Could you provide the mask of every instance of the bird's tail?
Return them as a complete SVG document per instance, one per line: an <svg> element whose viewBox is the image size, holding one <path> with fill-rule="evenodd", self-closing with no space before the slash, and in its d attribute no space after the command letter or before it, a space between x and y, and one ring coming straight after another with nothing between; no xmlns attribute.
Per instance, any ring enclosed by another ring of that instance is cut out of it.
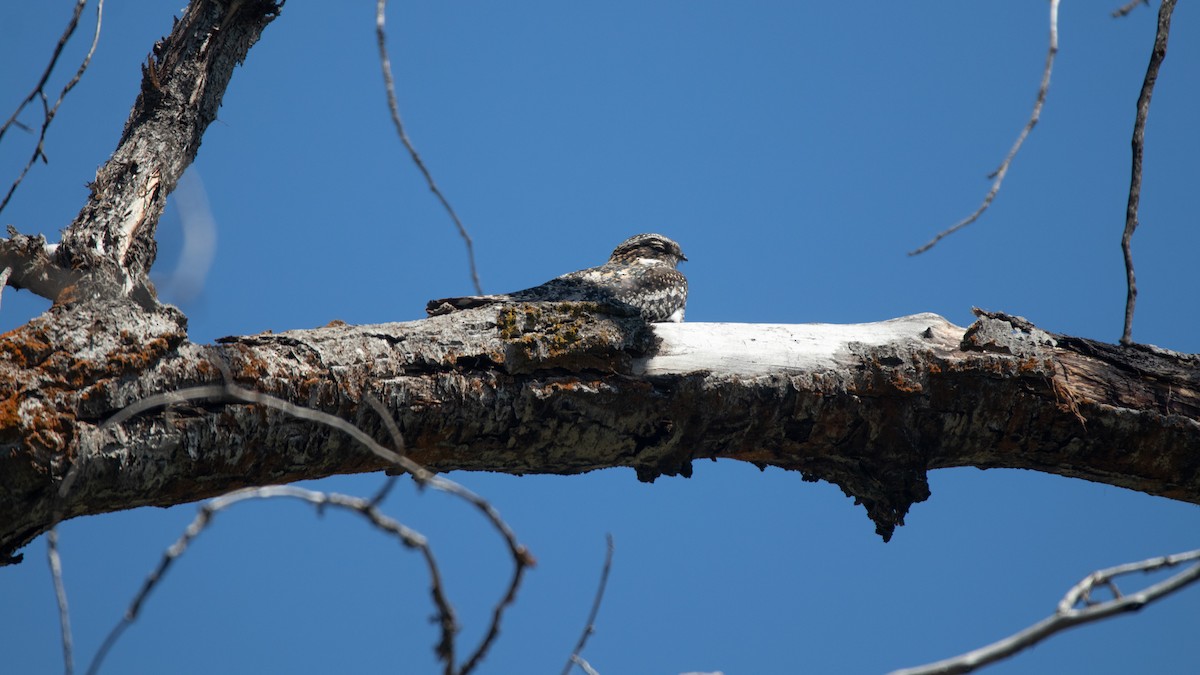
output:
<svg viewBox="0 0 1200 675"><path fill-rule="evenodd" d="M428 316L436 316L450 313L456 311L474 308L507 301L510 297L506 295L479 295L473 296L454 297L432 300L427 303L426 309Z"/></svg>

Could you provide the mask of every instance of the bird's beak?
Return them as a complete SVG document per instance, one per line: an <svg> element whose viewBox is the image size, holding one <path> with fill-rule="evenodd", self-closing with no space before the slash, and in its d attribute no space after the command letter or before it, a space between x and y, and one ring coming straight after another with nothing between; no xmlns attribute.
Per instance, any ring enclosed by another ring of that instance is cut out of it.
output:
<svg viewBox="0 0 1200 675"><path fill-rule="evenodd" d="M685 262L689 259L681 252L679 256L681 262Z"/></svg>

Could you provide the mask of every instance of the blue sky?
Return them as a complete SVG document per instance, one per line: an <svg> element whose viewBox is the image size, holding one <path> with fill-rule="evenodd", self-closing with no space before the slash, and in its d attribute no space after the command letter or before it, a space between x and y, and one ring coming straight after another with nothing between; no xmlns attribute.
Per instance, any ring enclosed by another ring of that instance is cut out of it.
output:
<svg viewBox="0 0 1200 675"><path fill-rule="evenodd" d="M689 321L860 323L931 310L966 326L972 305L1026 316L1045 329L1115 342L1120 335L1125 290L1119 243L1129 177L1129 136L1154 28L1153 9L1114 21L1103 3L1066 4L1060 17L1060 51L1046 108L993 207L979 222L916 259L904 254L975 208L1031 108L1045 57L1047 2L927 3L656 2L393 3L388 22L400 102L410 135L474 237L485 291L515 290L604 260L614 244L639 231L660 231L678 240L688 255ZM1198 546L1200 508L1102 485L1019 471L942 470L929 475L933 494L885 546L862 511L833 486L730 462L699 462L694 476L641 484L624 468L575 477L452 475L494 502L538 558L483 673L556 672L569 654L587 613L610 531L618 547L608 593L585 657L602 673L880 672L950 656L1005 636L1049 614L1065 590L1092 569ZM374 2L303 3L292 0L236 75L194 165L218 227L215 261L199 296L179 296L166 282L182 248L179 211L171 206L160 223L158 280L188 315L192 340L344 322L369 323L419 319L426 299L471 292L463 245L393 135L374 44ZM432 612L420 560L350 517L290 503L248 503L223 514L177 566L108 659L109 673L434 672ZM1200 352L1194 263L1200 237L1190 200L1199 152L1196 10L1181 4L1148 126L1141 227L1134 238L1140 292L1134 339L1185 352ZM138 88L138 64L170 26L173 4L110 1L94 65L64 105L46 143L50 164L37 166L0 222L53 236L77 214L95 170L112 151ZM74 520L60 530L79 660L87 661L151 568L196 512L187 505ZM1194 620L1200 592L1191 589L1141 613L1064 634L989 672L1194 672ZM390 514L431 537L469 640L480 633L507 573L500 542L468 507L406 486L388 505ZM27 548L25 564L0 571L0 650L13 673L55 672L61 668L53 593L40 539ZM35 81L71 9L64 3L7 3L0 15L0 110L10 111ZM3 294L0 330L18 325L45 304L11 288ZM6 185L29 154L29 139L12 132L0 147L0 176ZM369 495L382 478L356 475L316 483L322 489ZM80 31L55 82L65 82L85 47L90 24Z"/></svg>

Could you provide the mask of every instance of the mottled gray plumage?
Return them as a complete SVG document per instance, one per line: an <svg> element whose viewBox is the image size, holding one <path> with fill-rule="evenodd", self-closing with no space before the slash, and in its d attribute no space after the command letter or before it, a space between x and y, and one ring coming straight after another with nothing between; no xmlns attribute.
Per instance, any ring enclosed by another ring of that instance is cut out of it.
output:
<svg viewBox="0 0 1200 675"><path fill-rule="evenodd" d="M566 274L535 287L507 294L457 297L429 301L426 308L428 314L434 316L495 303L581 301L628 305L639 310L646 320L652 322L682 322L687 296L687 280L676 268L678 263L687 260L677 243L662 235L649 233L634 236L621 243L613 252L607 264Z"/></svg>

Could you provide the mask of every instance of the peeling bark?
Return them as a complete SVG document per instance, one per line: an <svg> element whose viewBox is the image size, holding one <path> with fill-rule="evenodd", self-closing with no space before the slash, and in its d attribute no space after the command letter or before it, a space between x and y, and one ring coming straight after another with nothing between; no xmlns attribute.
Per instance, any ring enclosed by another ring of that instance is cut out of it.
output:
<svg viewBox="0 0 1200 675"><path fill-rule="evenodd" d="M141 89L113 156L98 170L88 200L54 252L56 266L66 270L105 270L71 298L107 293L111 282L145 306L152 306L155 296L147 276L156 256L155 229L168 197L186 168L194 161L204 132L214 119L234 70L280 10L273 0L203 0L192 2L174 24L170 35L157 43L143 67ZM48 298L59 300L57 292Z"/></svg>
<svg viewBox="0 0 1200 675"><path fill-rule="evenodd" d="M1012 316L985 314L967 331L929 314L864 325L648 324L604 306L564 303L481 308L415 322L366 326L334 324L321 328L223 339L216 346L187 343L179 316L165 310L146 312L133 305L110 308L103 321L60 310L0 339L0 369L5 385L0 429L0 552L9 556L49 526L57 505L66 517L195 500L237 488L389 468L338 432L253 405L224 401L190 402L159 408L110 427L102 423L122 408L149 395L221 381L227 371L238 384L343 417L387 443L387 432L362 397L369 393L384 402L404 433L408 456L431 469L566 474L619 466L633 467L644 482L662 475L689 475L695 459L728 458L799 471L805 480L828 480L864 506L882 537L889 538L912 504L928 498L927 470L959 466L1026 468L1101 482L1200 504L1200 400L1195 357L1146 348L1126 348L1045 333ZM79 475L60 503L58 486L72 465ZM107 337L86 347L71 340L80 333Z"/></svg>
<svg viewBox="0 0 1200 675"><path fill-rule="evenodd" d="M647 324L619 308L583 303L519 304L485 307L414 322L366 326L331 325L311 330L226 338L211 346L188 342L185 316L158 303L146 277L155 255L154 230L166 197L193 158L231 75L281 6L261 0L195 0L146 62L141 91L114 155L99 171L90 198L59 244L13 233L0 243L0 266L12 269L7 282L56 300L48 313L0 337L0 564L17 561L16 552L60 518L191 501L243 487L391 468L337 431L257 405L221 400L179 402L107 425L114 414L145 397L232 378L238 384L352 421L387 445L391 438L363 395L382 400L403 432L409 457L431 469L568 474L615 466L633 467L641 480L690 473L693 460L722 457L799 471L805 480L830 480L862 504L886 540L913 504L929 497L927 470L958 466L1026 468L1091 480L1200 504L1200 363L1198 357L1138 346L1121 347L1046 333L1013 316L985 313L966 331L930 313L864 325Z"/></svg>

